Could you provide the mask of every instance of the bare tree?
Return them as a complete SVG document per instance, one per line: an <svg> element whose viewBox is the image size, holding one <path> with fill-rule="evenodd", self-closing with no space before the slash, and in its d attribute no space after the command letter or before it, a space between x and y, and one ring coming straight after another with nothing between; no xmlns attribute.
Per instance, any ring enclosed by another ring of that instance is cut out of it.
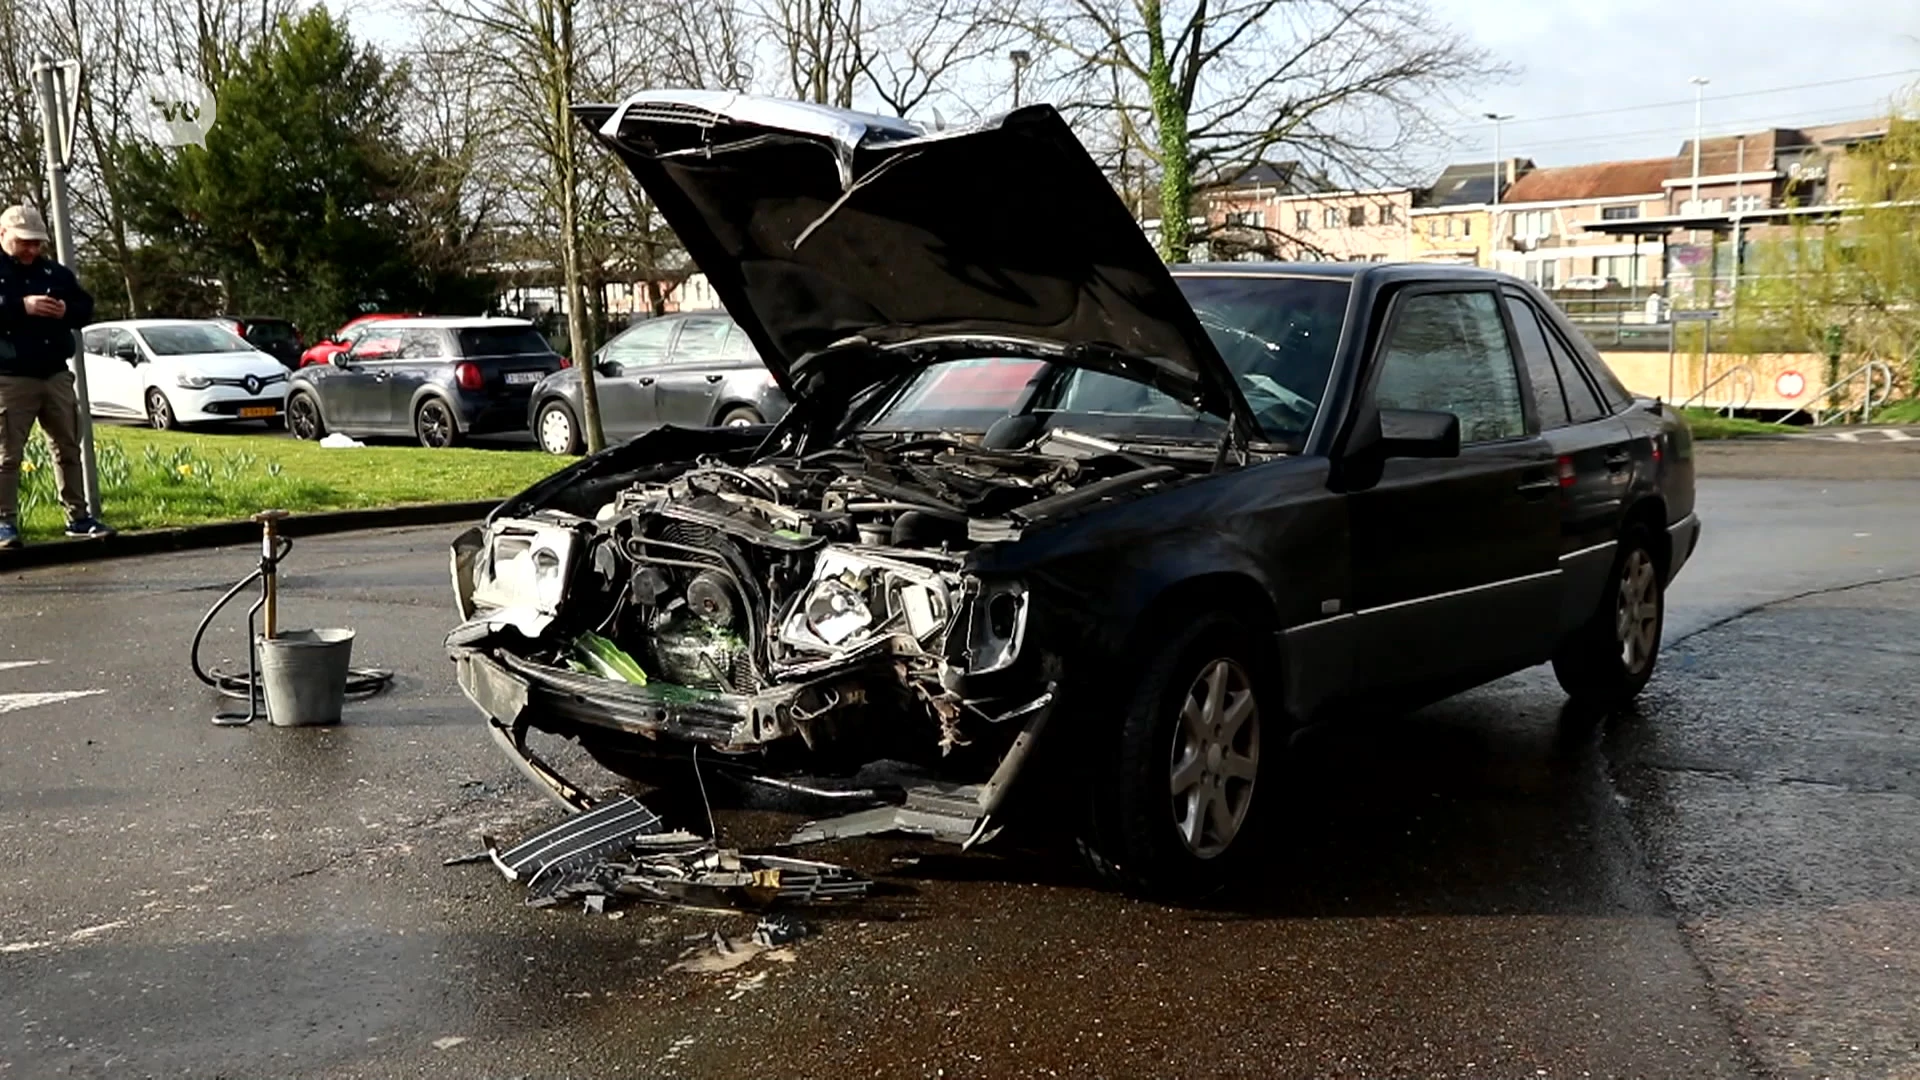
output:
<svg viewBox="0 0 1920 1080"><path fill-rule="evenodd" d="M1037 0L1039 9L1011 10L1004 17L1030 34L1053 66L1055 87L1073 108L1111 113L1123 145L1146 153L1159 173L1160 247L1169 261L1184 261L1197 236L1189 217L1197 189L1231 179L1252 165L1281 156L1306 163L1312 170L1360 181L1378 180L1400 167L1404 148L1437 132L1430 109L1446 89L1500 73L1484 54L1430 14L1423 0L1173 0Z"/></svg>

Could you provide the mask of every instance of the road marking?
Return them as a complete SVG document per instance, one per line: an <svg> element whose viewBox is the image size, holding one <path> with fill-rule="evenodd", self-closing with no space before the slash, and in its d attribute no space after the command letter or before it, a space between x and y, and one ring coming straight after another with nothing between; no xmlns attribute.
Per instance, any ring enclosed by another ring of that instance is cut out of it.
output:
<svg viewBox="0 0 1920 1080"><path fill-rule="evenodd" d="M1914 441L1914 437L1905 431L1901 430L1887 430L1882 433L1888 441Z"/></svg>
<svg viewBox="0 0 1920 1080"><path fill-rule="evenodd" d="M28 660L24 661L0 661L0 671L11 670L11 669L43 665L49 662L44 660Z"/></svg>
<svg viewBox="0 0 1920 1080"><path fill-rule="evenodd" d="M0 694L0 714L102 694L107 692L103 689L89 690L4 694Z"/></svg>
<svg viewBox="0 0 1920 1080"><path fill-rule="evenodd" d="M1858 434L1851 432L1843 432L1841 433L1835 433L1832 437L1836 440L1851 443L1858 443Z"/></svg>

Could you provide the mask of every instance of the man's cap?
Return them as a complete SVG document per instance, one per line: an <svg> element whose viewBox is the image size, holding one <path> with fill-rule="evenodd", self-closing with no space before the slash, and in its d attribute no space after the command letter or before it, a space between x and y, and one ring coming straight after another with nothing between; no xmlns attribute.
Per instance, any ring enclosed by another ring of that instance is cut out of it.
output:
<svg viewBox="0 0 1920 1080"><path fill-rule="evenodd" d="M40 212L31 206L17 205L7 208L4 212L0 212L0 234L16 236L22 239L46 242L49 238L46 224Z"/></svg>

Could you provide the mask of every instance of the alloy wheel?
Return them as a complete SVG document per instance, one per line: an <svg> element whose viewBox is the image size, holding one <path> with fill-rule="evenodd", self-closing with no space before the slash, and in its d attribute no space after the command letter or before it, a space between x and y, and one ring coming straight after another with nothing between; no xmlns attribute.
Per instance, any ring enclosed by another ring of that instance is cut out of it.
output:
<svg viewBox="0 0 1920 1080"><path fill-rule="evenodd" d="M416 427L420 443L429 448L444 448L451 445L453 438L453 421L447 407L438 401L429 401L421 406Z"/></svg>
<svg viewBox="0 0 1920 1080"><path fill-rule="evenodd" d="M288 427L297 438L304 440L312 440L318 437L319 419L316 405L306 394L297 394L288 405Z"/></svg>
<svg viewBox="0 0 1920 1080"><path fill-rule="evenodd" d="M1639 674L1652 659L1656 647L1660 621L1660 601L1658 575L1651 558L1643 548L1635 548L1629 554L1623 566L1618 586L1615 625L1623 666L1629 674Z"/></svg>
<svg viewBox="0 0 1920 1080"><path fill-rule="evenodd" d="M164 394L158 390L151 390L147 397L148 422L154 430L171 430L175 425L175 418L170 405Z"/></svg>
<svg viewBox="0 0 1920 1080"><path fill-rule="evenodd" d="M1207 860L1226 852L1245 825L1251 805L1258 772L1260 748L1260 716L1252 682L1246 671L1232 659L1218 658L1204 665L1185 695L1174 736L1171 759L1170 786L1174 822L1184 844L1196 856Z"/></svg>

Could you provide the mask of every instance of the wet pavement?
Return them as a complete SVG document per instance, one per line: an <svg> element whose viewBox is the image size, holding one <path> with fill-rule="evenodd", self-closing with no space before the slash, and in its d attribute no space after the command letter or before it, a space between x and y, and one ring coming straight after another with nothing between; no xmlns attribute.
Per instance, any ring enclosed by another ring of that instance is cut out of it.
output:
<svg viewBox="0 0 1920 1080"><path fill-rule="evenodd" d="M1054 851L962 854L898 839L821 846L885 883L884 895L819 918L788 964L763 958L719 977L666 972L695 935L748 930L750 918L631 910L618 920L530 908L488 867L441 867L486 833L511 838L558 817L497 754L456 689L438 643L450 623L442 529L303 540L283 577L287 625L353 625L357 662L394 668L396 686L331 729L214 729L210 696L186 675L184 648L201 611L251 563L244 549L49 569L0 580L0 1076L565 1077L650 1076L986 1076L1920 1076L1920 965L1912 948L1920 865L1914 652L1920 650L1920 479L1890 451L1819 445L1823 463L1774 468L1795 480L1729 478L1770 471L1736 451L1703 450L1703 546L1671 595L1667 662L1637 714L1599 723L1569 714L1545 670L1530 671L1407 717L1369 720L1309 734L1285 777L1284 814L1258 879L1201 909L1147 904L1100 891ZM750 842L775 835L791 816L723 811L722 831ZM237 656L241 635L220 631L208 655Z"/></svg>

